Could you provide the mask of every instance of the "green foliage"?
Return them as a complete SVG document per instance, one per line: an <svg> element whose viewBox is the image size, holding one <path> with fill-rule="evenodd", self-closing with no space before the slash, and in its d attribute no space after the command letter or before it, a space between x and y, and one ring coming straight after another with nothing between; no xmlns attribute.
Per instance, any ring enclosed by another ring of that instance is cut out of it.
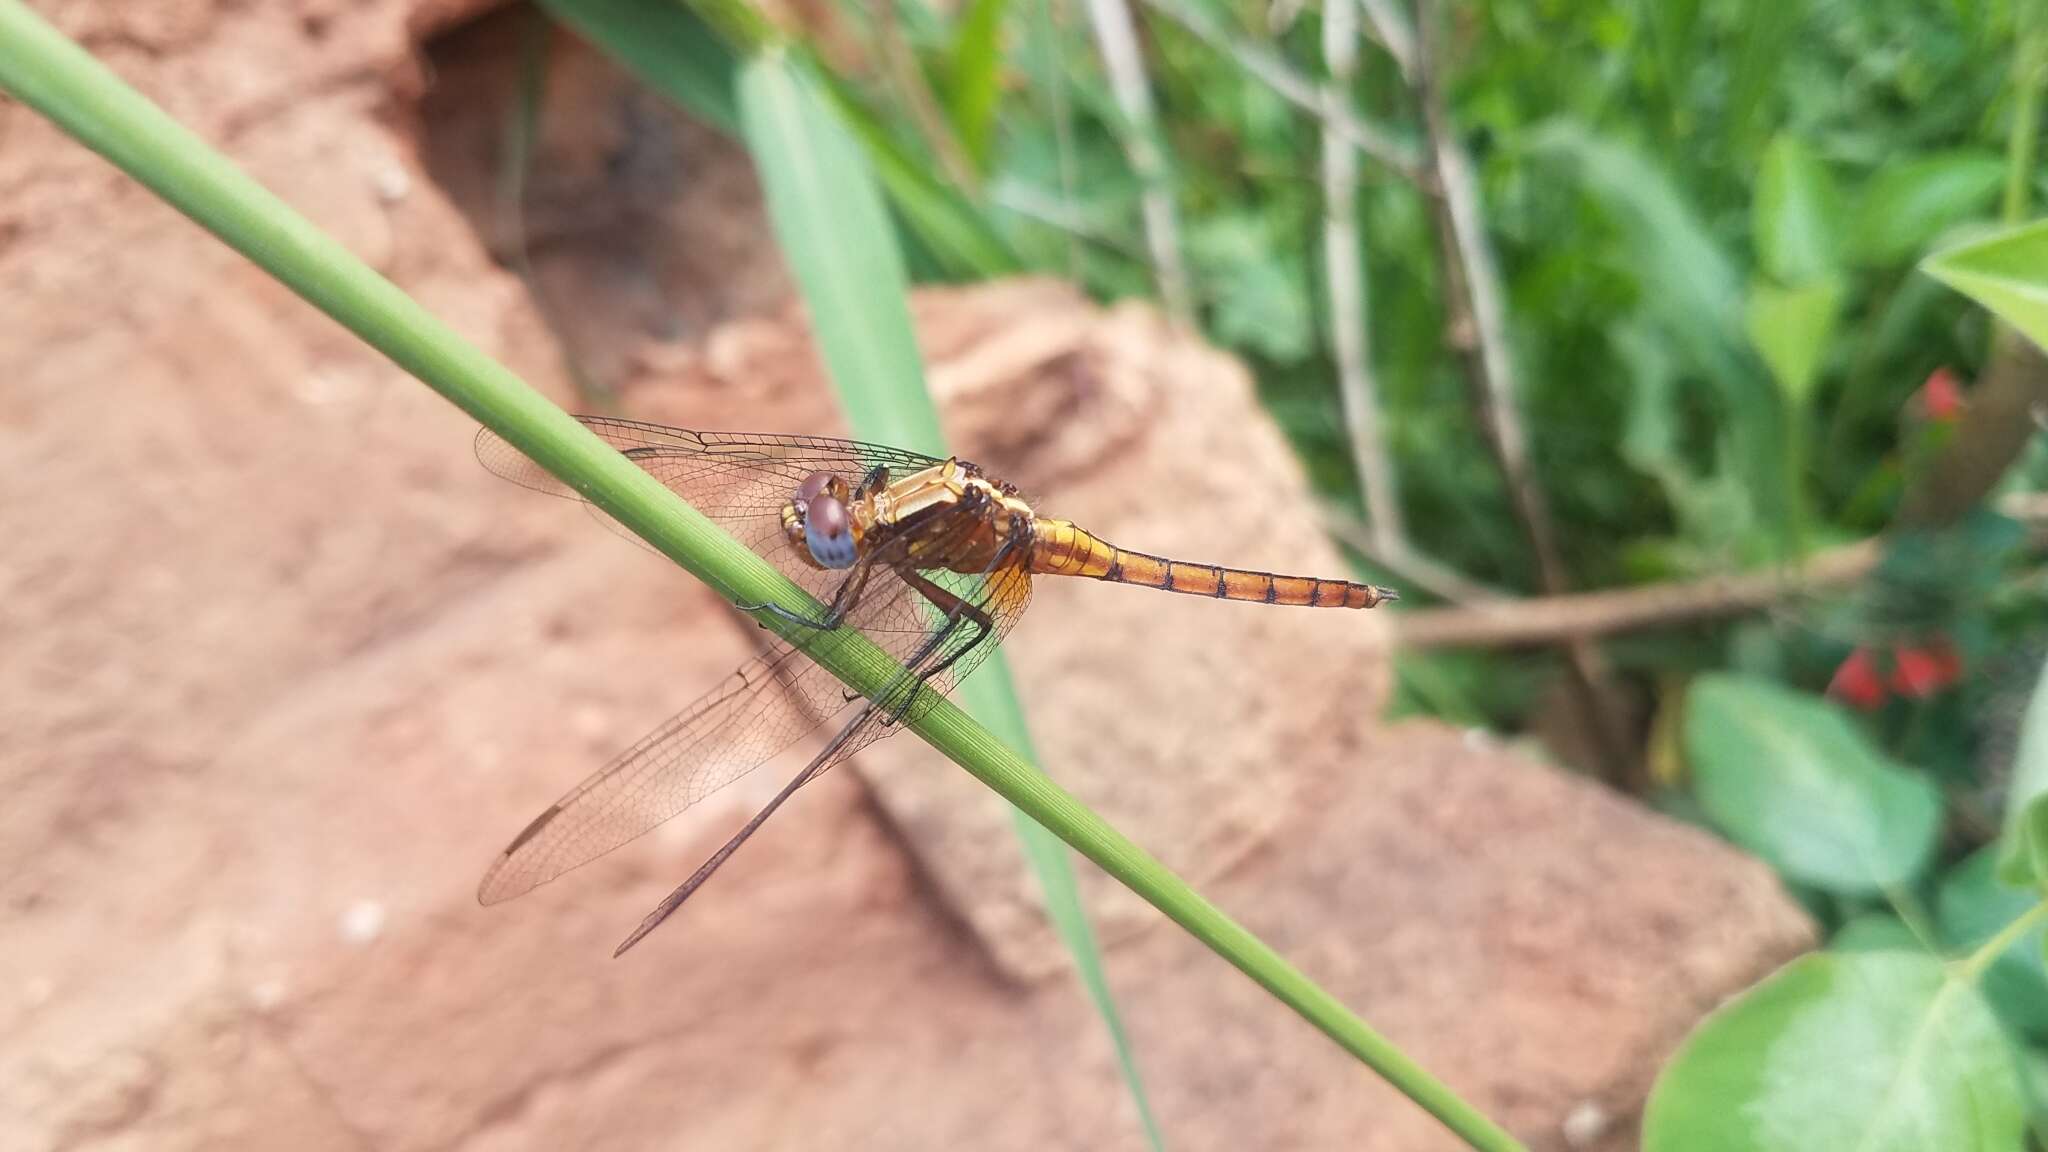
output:
<svg viewBox="0 0 2048 1152"><path fill-rule="evenodd" d="M947 106L951 128L976 166L985 166L994 127L1002 79L1002 36L1009 0L972 0L956 36L948 67Z"/></svg>
<svg viewBox="0 0 2048 1152"><path fill-rule="evenodd" d="M2038 898L2026 889L2005 886L1996 876L1996 846L1986 846L1949 870L1938 888L1937 921L1944 947L1964 952L1981 947L2038 904ZM1982 993L2008 1028L2035 1041L2048 1037L2048 961L2043 957L2044 931L2039 927L2015 937L1989 963L1982 980Z"/></svg>
<svg viewBox="0 0 2048 1152"><path fill-rule="evenodd" d="M1694 683L1686 702L1685 747L1697 795L1718 827L1794 881L1845 895L1871 894L1910 881L1926 866L1944 810L1938 790L1907 768L1890 762L1833 706L1762 680L1710 675Z"/></svg>
<svg viewBox="0 0 2048 1152"><path fill-rule="evenodd" d="M2048 886L2048 668L2044 670L2036 686L2022 722L2011 789L2006 802L2006 825L2000 842L1999 876L2005 883L2017 886Z"/></svg>
<svg viewBox="0 0 2048 1152"><path fill-rule="evenodd" d="M1938 253L1927 261L1925 269L1931 275L1973 298L2037 344L2048 348L2048 219Z"/></svg>
<svg viewBox="0 0 2048 1152"><path fill-rule="evenodd" d="M1934 958L1898 952L1816 953L1797 960L1702 1022L1660 1075L1646 1109L1643 1148L1651 1152L2007 1152L2020 1147L2025 1104L2010 1050L1982 997Z"/></svg>
<svg viewBox="0 0 2048 1152"><path fill-rule="evenodd" d="M1591 0L1452 5L1441 68L1451 118L1474 161L1506 297L1520 415L1575 585L1602 586L1802 563L1814 550L1881 530L1956 430L1956 395L1987 366L1989 324L1949 284L2039 339L2048 326L2048 233L2020 231L1913 266L1932 245L1980 232L2001 208L2011 220L2043 183L2029 162L2045 44L2035 0ZM1982 510L1888 540L1878 572L1852 598L1796 603L1770 617L1640 636L1608 647L1621 674L1655 684L1666 702L1655 749L1660 807L1701 819L1773 865L1834 934L1831 954L1804 959L1710 1020L1660 1082L1645 1141L1652 1148L2006 1147L2017 1138L2021 1096L2012 1069L2040 1061L2000 1036L2041 1037L2037 885L2048 872L2048 721L2030 721L2008 805L1981 672L2048 628L2048 586L2017 571L2027 545L2013 524ZM1029 269L1073 276L1102 298L1149 292L1153 280L1122 118L1084 22L1045 3L900 1L894 33L845 5L869 35L905 35L917 75L819 73L880 181L917 278L961 280ZM1244 357L1322 496L1343 508L1360 503L1332 365L1319 182L1322 127L1213 46L1150 16L1143 45L1204 335ZM1371 359L1409 531L1420 550L1489 583L1529 592L1534 565L1477 416L1437 205L1370 160L1357 195ZM1562 663L1548 657L1429 652L1400 660L1398 708L1514 728L1550 697ZM1316 11L1270 27L1266 8L1208 8L1225 33L1323 81ZM1418 144L1417 106L1389 56L1369 47L1347 96L1354 113ZM890 378L913 376L900 348L853 371L856 418L887 410ZM790 139L766 167L811 168L845 159ZM815 200L809 244L834 245L830 191ZM903 106L905 85L928 85L945 123ZM966 158L975 188L950 185L940 155ZM919 443L925 425L889 426L876 435ZM857 242L833 258L866 267ZM863 333L821 331L828 349Z"/></svg>
<svg viewBox="0 0 2048 1152"><path fill-rule="evenodd" d="M1781 285L1799 285L1830 276L1837 267L1843 221L1841 199L1828 168L1795 136L1778 136L1764 153L1753 205L1753 239L1761 272Z"/></svg>
<svg viewBox="0 0 2048 1152"><path fill-rule="evenodd" d="M1858 201L1851 230L1852 256L1859 264L1883 267L1916 258L1950 229L1989 209L2004 181L2005 163L1997 154L1959 152L1905 158L1888 164L1874 173Z"/></svg>

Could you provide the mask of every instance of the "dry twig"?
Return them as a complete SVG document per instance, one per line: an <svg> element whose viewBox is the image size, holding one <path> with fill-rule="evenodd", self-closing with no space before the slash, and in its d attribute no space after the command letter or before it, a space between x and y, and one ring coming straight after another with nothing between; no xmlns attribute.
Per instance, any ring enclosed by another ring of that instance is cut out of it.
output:
<svg viewBox="0 0 2048 1152"><path fill-rule="evenodd" d="M1439 14L1430 10L1432 0L1418 0L1415 49L1410 76L1415 97L1422 111L1429 152L1442 196L1430 202L1438 217L1438 234L1443 251L1447 305L1453 342L1464 355L1485 426L1512 503L1535 558L1539 585L1547 597L1568 593L1569 581L1558 548L1549 505L1530 467L1526 436L1518 410L1518 388L1508 347L1504 294L1483 225L1476 176L1453 126L1437 75ZM1584 639L1572 639L1565 648L1584 722L1601 752L1609 778L1618 780L1630 762L1631 737L1617 709L1610 674L1600 651Z"/></svg>
<svg viewBox="0 0 2048 1152"><path fill-rule="evenodd" d="M1090 19L1114 96L1125 121L1124 147L1142 188L1141 211L1160 293L1170 315L1184 324L1192 319L1192 301L1179 246L1177 217L1170 174L1161 144L1150 90L1132 16L1123 0L1086 0Z"/></svg>
<svg viewBox="0 0 2048 1152"><path fill-rule="evenodd" d="M1232 37L1202 12L1179 0L1144 0L1148 6L1216 50L1229 55L1242 68L1287 101L1321 118L1325 130L1335 133L1426 192L1434 187L1413 149L1374 126L1350 114L1349 109L1326 109L1316 83L1288 65L1273 50Z"/></svg>

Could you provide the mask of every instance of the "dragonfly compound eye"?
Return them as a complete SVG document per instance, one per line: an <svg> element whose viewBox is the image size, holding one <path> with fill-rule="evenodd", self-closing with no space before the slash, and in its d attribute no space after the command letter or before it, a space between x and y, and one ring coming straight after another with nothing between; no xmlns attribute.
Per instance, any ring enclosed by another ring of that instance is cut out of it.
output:
<svg viewBox="0 0 2048 1152"><path fill-rule="evenodd" d="M858 557L846 506L836 496L821 493L813 496L808 502L804 519L805 543L812 557L822 566L833 569L849 569Z"/></svg>
<svg viewBox="0 0 2048 1152"><path fill-rule="evenodd" d="M823 471L815 471L810 474L796 490L795 502L806 507L821 494L825 492L833 477L831 473Z"/></svg>

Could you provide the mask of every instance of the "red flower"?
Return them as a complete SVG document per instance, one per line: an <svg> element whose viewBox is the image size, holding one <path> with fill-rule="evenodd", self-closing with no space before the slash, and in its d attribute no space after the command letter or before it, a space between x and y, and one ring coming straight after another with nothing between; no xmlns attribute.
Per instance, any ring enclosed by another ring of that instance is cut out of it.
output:
<svg viewBox="0 0 2048 1152"><path fill-rule="evenodd" d="M1938 423L1951 423L1961 415L1965 402L1959 380L1951 370L1944 366L1936 369L1930 374L1915 397L1917 408L1926 419Z"/></svg>
<svg viewBox="0 0 2048 1152"><path fill-rule="evenodd" d="M1867 648L1858 647L1845 658L1834 673L1827 690L1828 695L1860 710L1873 711L1882 706L1887 694L1887 687L1878 671L1873 653Z"/></svg>
<svg viewBox="0 0 2048 1152"><path fill-rule="evenodd" d="M1938 639L1923 647L1901 647L1893 653L1894 666L1888 685L1901 696L1924 700L1959 680L1962 668L1959 654L1946 639Z"/></svg>

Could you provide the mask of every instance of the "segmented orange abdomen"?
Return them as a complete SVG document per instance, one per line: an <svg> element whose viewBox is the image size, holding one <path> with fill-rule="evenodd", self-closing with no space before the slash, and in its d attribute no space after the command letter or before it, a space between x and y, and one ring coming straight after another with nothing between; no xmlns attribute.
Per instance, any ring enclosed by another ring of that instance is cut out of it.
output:
<svg viewBox="0 0 2048 1152"><path fill-rule="evenodd" d="M1067 521L1041 517L1036 520L1029 567L1034 574L1077 576L1224 599L1302 606L1368 608L1399 597L1394 591L1351 581L1286 575L1171 560L1118 548Z"/></svg>

